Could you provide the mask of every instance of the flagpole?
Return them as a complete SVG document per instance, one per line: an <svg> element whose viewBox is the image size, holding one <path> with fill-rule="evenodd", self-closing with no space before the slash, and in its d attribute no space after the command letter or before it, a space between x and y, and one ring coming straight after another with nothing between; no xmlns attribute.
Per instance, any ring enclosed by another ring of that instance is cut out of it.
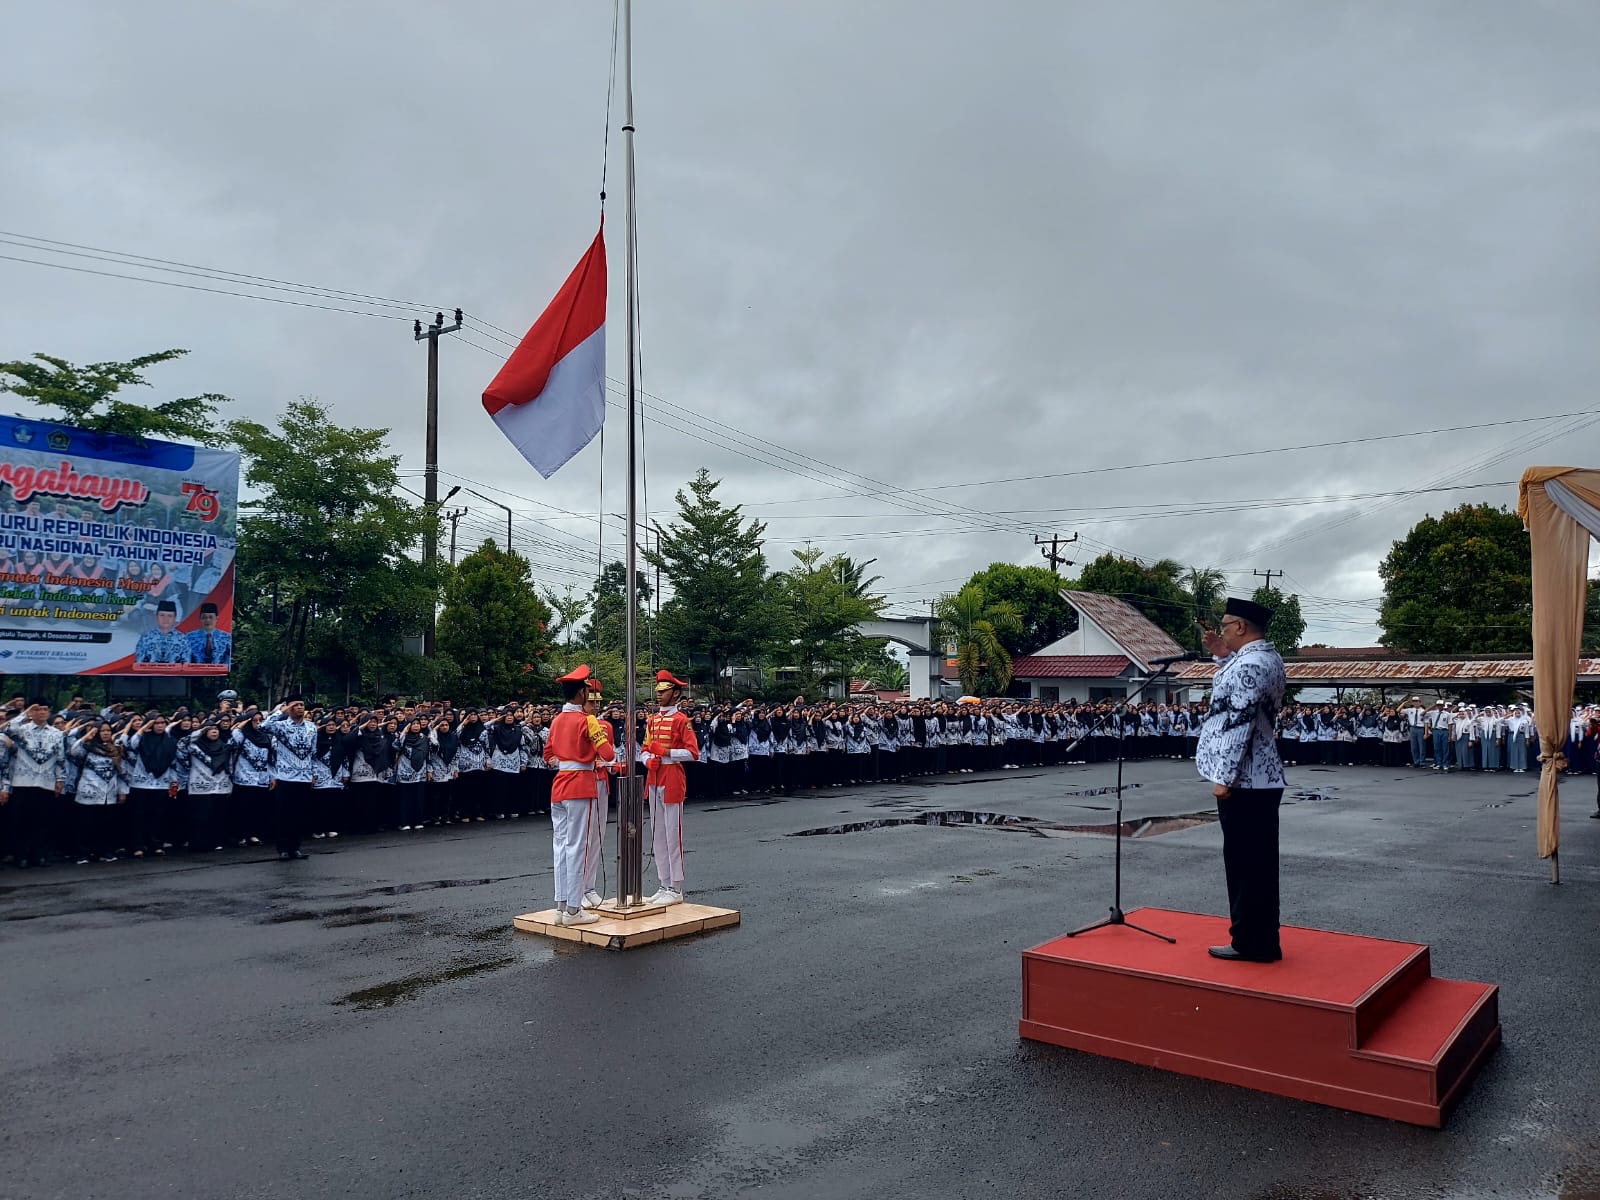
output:
<svg viewBox="0 0 1600 1200"><path fill-rule="evenodd" d="M636 202L635 191L634 122L631 69L631 0L621 0L623 133L624 142L626 231L625 235L627 352L627 420L625 536L626 582L624 724L621 740L624 768L618 814L618 901L623 907L643 902L642 828L643 824L642 781L636 774L637 574L637 313Z"/></svg>

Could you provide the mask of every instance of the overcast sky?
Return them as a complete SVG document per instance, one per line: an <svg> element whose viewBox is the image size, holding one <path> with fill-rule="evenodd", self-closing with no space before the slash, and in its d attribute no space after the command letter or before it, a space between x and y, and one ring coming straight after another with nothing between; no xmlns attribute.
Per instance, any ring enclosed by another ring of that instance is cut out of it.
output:
<svg viewBox="0 0 1600 1200"><path fill-rule="evenodd" d="M644 381L659 406L684 410L648 425L648 501L658 515L699 465L724 481L719 495L767 521L773 567L808 537L824 548L873 558L896 611L915 610L989 561L1041 562L1032 536L1079 532L1078 563L1105 549L1227 568L1236 591L1270 568L1303 596L1313 641L1372 643L1379 559L1418 517L1470 499L1515 505L1514 486L1322 503L1299 501L1515 480L1527 464L1600 462L1600 424L1535 418L1598 408L1600 274L1600 6L1583 1L1008 3L640 2L634 40ZM598 443L545 483L493 428L477 399L506 351L478 321L521 335L594 236L613 11L604 1L452 4L62 0L10 12L0 140L0 229L426 305L401 309L343 301L383 319L212 295L0 260L0 359L44 351L87 362L181 345L193 354L156 375L160 397L212 389L237 398L231 412L267 420L297 395L317 396L349 424L386 426L421 491L425 351L411 340L410 319L459 304L472 328L443 345L441 468L511 506L542 583L585 586L594 573L596 522L552 517L552 511L621 512L623 424L612 411L602 500ZM613 288L610 375L623 378L620 138L613 129L609 226ZM1463 432L1131 471L1108 467L1458 426ZM0 244L0 254L131 274L130 267ZM472 540L504 526L501 511L470 497ZM1226 501L1297 500L1216 512Z"/></svg>

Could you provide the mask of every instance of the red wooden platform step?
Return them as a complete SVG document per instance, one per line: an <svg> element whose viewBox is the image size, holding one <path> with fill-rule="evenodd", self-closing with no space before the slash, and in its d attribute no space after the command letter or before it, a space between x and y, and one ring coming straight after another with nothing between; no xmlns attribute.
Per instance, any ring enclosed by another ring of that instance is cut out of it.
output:
<svg viewBox="0 0 1600 1200"><path fill-rule="evenodd" d="M1176 946L1118 926L1046 942L1024 953L1022 1037L1281 1095L1436 1128L1440 1126L1478 1068L1501 1040L1496 986L1433 978L1427 946L1303 928L1282 928L1283 961L1268 965L1211 959L1206 948L1228 942L1228 921L1222 918L1145 907L1127 919L1178 939Z"/></svg>

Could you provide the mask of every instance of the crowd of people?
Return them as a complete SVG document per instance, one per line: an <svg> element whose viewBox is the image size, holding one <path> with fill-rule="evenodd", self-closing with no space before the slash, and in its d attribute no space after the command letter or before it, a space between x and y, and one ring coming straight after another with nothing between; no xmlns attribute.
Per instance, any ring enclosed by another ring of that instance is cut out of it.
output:
<svg viewBox="0 0 1600 1200"><path fill-rule="evenodd" d="M298 699L265 711L226 691L210 711L98 708L78 698L62 711L14 697L0 718L0 861L25 867L58 857L83 862L226 850L270 841L283 859L303 858L302 841L392 830L410 834L434 826L518 819L549 812L556 766L546 758L546 741L560 705L519 702L490 708L389 699L376 706L309 707ZM796 792L917 777L1115 759L1193 759L1206 705L984 701L812 702L799 698L788 704L682 702L699 748L685 772L689 799ZM1441 771L1538 771L1539 736L1525 707L1409 702L1398 706L1286 704L1278 722L1278 750L1285 763L1408 767ZM1594 773L1600 741L1600 707L1574 709L1564 750L1571 771ZM620 747L623 707L614 702L599 712ZM635 746L648 740L649 706L639 707Z"/></svg>

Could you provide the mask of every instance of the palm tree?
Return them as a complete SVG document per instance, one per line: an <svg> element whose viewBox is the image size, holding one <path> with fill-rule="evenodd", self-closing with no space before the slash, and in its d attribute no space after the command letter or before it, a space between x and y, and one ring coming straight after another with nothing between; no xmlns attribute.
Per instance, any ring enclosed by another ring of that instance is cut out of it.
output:
<svg viewBox="0 0 1600 1200"><path fill-rule="evenodd" d="M1213 625L1219 617L1225 600L1227 583L1225 574L1216 568L1192 566L1183 575L1182 586L1189 592L1194 604L1197 619Z"/></svg>
<svg viewBox="0 0 1600 1200"><path fill-rule="evenodd" d="M894 692L905 692L909 684L909 673L907 667L897 661L892 661L879 667L873 682L882 690Z"/></svg>
<svg viewBox="0 0 1600 1200"><path fill-rule="evenodd" d="M997 692L1004 692L1010 685L1012 660L1002 641L1003 635L1020 631L1022 620L1014 604L1002 601L990 602L981 584L969 583L956 593L942 597L937 603L936 614L943 626L946 637L955 640L958 671L962 686L969 694L978 692L980 676L986 671Z"/></svg>

